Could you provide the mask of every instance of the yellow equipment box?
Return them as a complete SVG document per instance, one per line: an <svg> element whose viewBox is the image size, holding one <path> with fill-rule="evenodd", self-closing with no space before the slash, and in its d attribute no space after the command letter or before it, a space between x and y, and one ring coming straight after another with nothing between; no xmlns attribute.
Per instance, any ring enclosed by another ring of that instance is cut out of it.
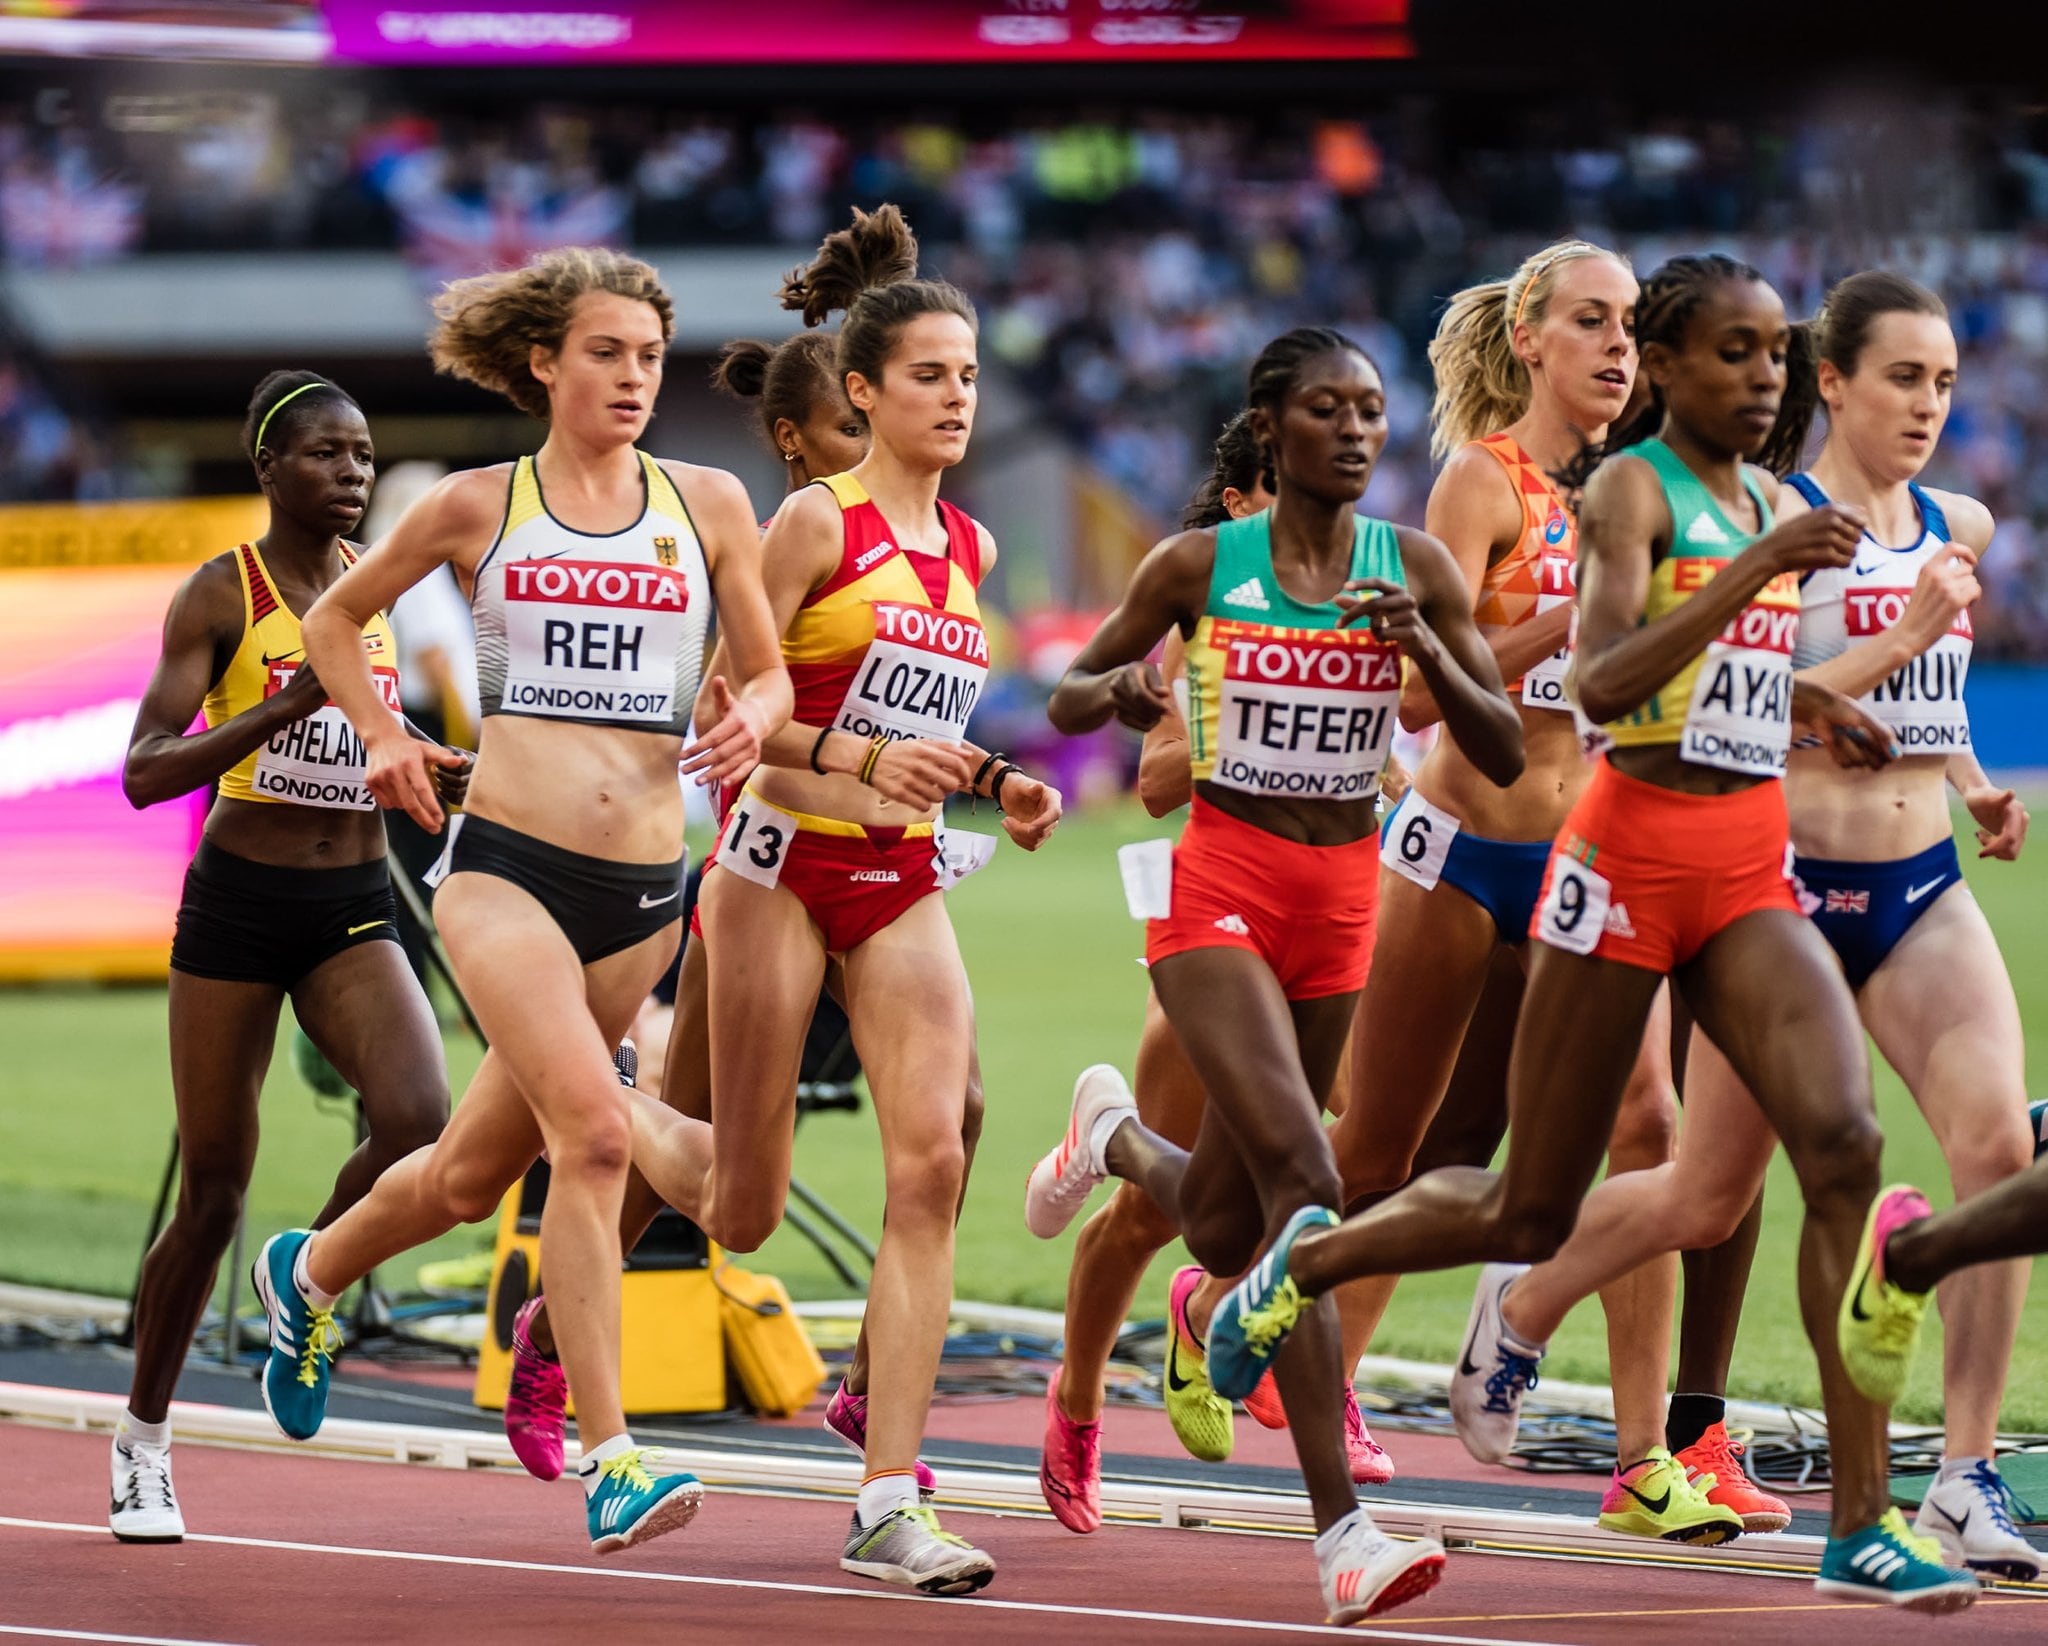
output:
<svg viewBox="0 0 2048 1646"><path fill-rule="evenodd" d="M721 1296L726 1347L748 1403L762 1415L781 1417L801 1412L815 1397L826 1374L825 1365L791 1306L789 1295L778 1278L735 1267L729 1259L718 1258L712 1274Z"/></svg>
<svg viewBox="0 0 2048 1646"><path fill-rule="evenodd" d="M710 1267L724 1258L693 1225L673 1212L664 1212L627 1258L622 1276L621 1395L628 1416L724 1410L728 1403L725 1342L719 1293ZM539 1286L540 1211L545 1201L548 1169L543 1161L507 1194L499 1215L486 1329L480 1351L473 1399L479 1408L502 1410L510 1386L512 1326L518 1310Z"/></svg>

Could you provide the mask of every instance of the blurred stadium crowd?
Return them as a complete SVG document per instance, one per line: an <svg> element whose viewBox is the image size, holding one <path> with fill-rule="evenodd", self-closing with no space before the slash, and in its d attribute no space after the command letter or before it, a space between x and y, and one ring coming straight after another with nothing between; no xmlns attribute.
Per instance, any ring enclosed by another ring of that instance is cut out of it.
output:
<svg viewBox="0 0 2048 1646"><path fill-rule="evenodd" d="M1337 322L1370 347L1390 377L1396 437L1369 499L1374 512L1417 521L1427 490L1425 345L1444 296L1473 278L1503 272L1537 243L1568 230L1623 247L1644 270L1670 252L1712 243L1761 265L1796 315L1811 312L1830 279L1873 262L1905 269L1947 295L1964 355L1955 413L1931 478L1982 495L2002 523L1988 560L1979 656L2048 658L2048 119L2020 105L1948 103L1876 93L1761 122L1668 118L1587 98L1475 120L1418 100L1373 116L1237 116L1117 110L1039 121L1012 111L981 125L940 117L846 123L810 116L673 115L650 105L536 105L505 119L395 106L347 91L315 101L236 94L212 120L118 131L0 106L0 245L12 263L70 266L174 249L400 248L428 281L520 259L545 244L594 239L650 249L721 244L809 247L852 201L900 200L925 239L929 264L970 289L982 307L986 347L1095 467L1164 523L1204 469L1208 438L1238 403L1244 363L1268 336L1304 319ZM0 332L0 496L106 496L141 486L21 339Z"/></svg>

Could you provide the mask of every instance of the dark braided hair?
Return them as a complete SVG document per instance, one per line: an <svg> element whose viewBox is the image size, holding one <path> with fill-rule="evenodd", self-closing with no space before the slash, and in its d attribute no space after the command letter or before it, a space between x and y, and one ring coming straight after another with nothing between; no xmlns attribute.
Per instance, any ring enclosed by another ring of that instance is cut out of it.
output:
<svg viewBox="0 0 2048 1646"><path fill-rule="evenodd" d="M1296 386L1307 363L1331 352L1348 352L1365 361L1380 376L1378 365L1364 348L1340 332L1328 327L1298 327L1270 341L1262 350L1250 369L1247 397L1248 410L1264 409L1273 417L1289 392ZM1263 468L1273 489L1277 490L1276 453L1270 437L1258 441Z"/></svg>
<svg viewBox="0 0 2048 1646"><path fill-rule="evenodd" d="M1182 525L1186 530L1217 526L1231 517L1223 495L1230 488L1246 494L1263 479L1268 490L1275 490L1275 480L1268 460L1252 428L1249 409L1239 411L1225 426L1215 442L1212 473L1206 477L1184 511Z"/></svg>
<svg viewBox="0 0 2048 1646"><path fill-rule="evenodd" d="M1787 383L1777 421L1757 461L1782 478L1799 468L1814 418L1820 409L1818 366L1825 359L1844 376L1853 376L1875 321L1890 313L1924 314L1946 321L1947 307L1937 295L1908 277L1872 269L1846 277L1831 288L1814 318L1792 326L1792 343L1787 356Z"/></svg>
<svg viewBox="0 0 2048 1646"><path fill-rule="evenodd" d="M1720 253L1679 256L1666 262L1641 282L1635 313L1635 335L1639 353L1655 343L1680 351L1693 317L1710 294L1725 282L1766 283L1760 269ZM1648 398L1641 412L1625 426L1611 429L1606 440L1589 445L1552 477L1568 495L1579 493L1604 459L1656 436L1666 412L1661 391L1650 381Z"/></svg>
<svg viewBox="0 0 2048 1646"><path fill-rule="evenodd" d="M264 447L282 453L299 424L316 409L332 404L334 398L361 409L348 393L320 374L303 370L282 370L269 373L258 383L249 402L241 434L242 447L253 464L257 454L259 429ZM282 406L264 428L264 418L288 396L295 396L288 405Z"/></svg>

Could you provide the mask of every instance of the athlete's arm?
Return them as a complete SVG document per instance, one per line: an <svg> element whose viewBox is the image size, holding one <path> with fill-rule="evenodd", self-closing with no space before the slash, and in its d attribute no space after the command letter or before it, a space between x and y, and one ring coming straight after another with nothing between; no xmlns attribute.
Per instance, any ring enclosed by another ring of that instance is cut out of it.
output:
<svg viewBox="0 0 2048 1646"><path fill-rule="evenodd" d="M1520 715L1506 696L1493 655L1472 618L1469 587L1446 547L1431 535L1408 527L1396 527L1405 583L1375 578L1351 580L1337 603L1348 608L1342 623L1368 622L1380 638L1394 642L1426 680L1449 733L1472 764L1498 786L1508 786L1522 774L1526 758Z"/></svg>
<svg viewBox="0 0 2048 1646"><path fill-rule="evenodd" d="M1884 632L1852 644L1837 655L1800 672L1800 678L1826 685L1852 697L1864 696L1947 634L1958 616L1980 597L1981 590L1974 573L1976 554L1965 545L1952 544L1923 565L1900 621Z"/></svg>
<svg viewBox="0 0 2048 1646"><path fill-rule="evenodd" d="M1568 682L1585 714L1598 725L1611 722L1641 707L1707 647L1771 580L1782 573L1849 564L1865 523L1860 512L1833 503L1785 522L1756 540L1699 591L1653 622L1643 621L1657 548L1668 545L1674 528L1658 475L1647 461L1624 454L1601 466L1589 482L1581 509L1579 532L1579 632Z"/></svg>
<svg viewBox="0 0 2048 1646"><path fill-rule="evenodd" d="M1159 543L1138 566L1119 606L1106 617L1053 691L1047 710L1049 720L1063 735L1079 735L1096 729L1112 718L1147 733L1177 708L1158 668L1146 660L1171 628L1188 634L1198 620L1214 564L1215 530L1204 528L1177 534Z"/></svg>
<svg viewBox="0 0 2048 1646"><path fill-rule="evenodd" d="M1137 781L1138 796L1150 815L1158 819L1189 803L1193 793L1188 726L1172 696L1172 684L1185 676L1185 643L1176 629L1166 635L1160 668L1172 706L1144 736Z"/></svg>
<svg viewBox="0 0 2048 1646"><path fill-rule="evenodd" d="M1445 545L1467 585L1470 604L1476 606L1488 567L1514 548L1523 528L1522 508L1501 465L1481 448L1467 445L1454 454L1432 488L1423 528ZM1572 608L1568 601L1552 611L1484 637L1503 680L1517 679L1568 643ZM1443 718L1421 669L1408 670L1400 710L1401 725L1412 733Z"/></svg>
<svg viewBox="0 0 2048 1646"><path fill-rule="evenodd" d="M439 482L409 508L389 533L323 593L301 623L306 658L366 745L368 787L382 806L402 809L431 834L439 831L444 817L429 773L433 767L461 765L466 757L438 745L414 740L377 690L361 639L362 627L440 565L455 563L466 577L495 534L505 509L502 470L455 473Z"/></svg>
<svg viewBox="0 0 2048 1646"><path fill-rule="evenodd" d="M720 650L727 652L740 685L736 694L722 673L713 672L704 684L710 713L699 725L699 740L682 751L681 769L706 785L742 775L760 762L762 740L786 722L794 700L791 683L780 653L780 634L762 581L761 537L743 483L726 471L689 465L664 466L678 485L705 551L721 626Z"/></svg>
<svg viewBox="0 0 2048 1646"><path fill-rule="evenodd" d="M321 706L325 695L312 668L300 668L285 689L214 727L186 736L207 694L239 643L243 616L239 579L230 556L201 565L179 588L166 615L161 654L140 704L123 771L123 791L137 810L197 790L218 779L277 732Z"/></svg>

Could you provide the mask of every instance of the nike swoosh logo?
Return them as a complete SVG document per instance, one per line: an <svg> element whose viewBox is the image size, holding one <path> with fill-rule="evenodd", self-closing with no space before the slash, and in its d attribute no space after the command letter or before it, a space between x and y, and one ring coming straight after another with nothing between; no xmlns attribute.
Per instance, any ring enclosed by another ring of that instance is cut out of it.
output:
<svg viewBox="0 0 2048 1646"><path fill-rule="evenodd" d="M1850 1304L1852 1318L1859 1322L1866 1322L1872 1318L1871 1314L1863 1307L1862 1298L1870 1277L1867 1269L1851 1299Z"/></svg>
<svg viewBox="0 0 2048 1646"><path fill-rule="evenodd" d="M1944 876L1920 886L1908 889L1904 895L1904 900L1909 906L1944 884L1946 880Z"/></svg>
<svg viewBox="0 0 2048 1646"><path fill-rule="evenodd" d="M1165 1369L1167 1385L1170 1391L1177 1393L1191 1386L1192 1379L1179 1375L1177 1368L1177 1355L1179 1344L1179 1331L1169 1323L1169 1343Z"/></svg>
<svg viewBox="0 0 2048 1646"><path fill-rule="evenodd" d="M1948 1521L1957 1532L1963 1531L1967 1525L1973 1511L1968 1508L1960 1518L1953 1515L1936 1505L1928 1505Z"/></svg>
<svg viewBox="0 0 2048 1646"><path fill-rule="evenodd" d="M663 897L650 899L645 893L641 894L639 901L639 907L644 910L652 909L675 900L679 895L679 890L670 893Z"/></svg>
<svg viewBox="0 0 2048 1646"><path fill-rule="evenodd" d="M1476 1340L1477 1329L1476 1325L1461 1354L1460 1375L1468 1377L1478 1375L1480 1368L1473 1363L1470 1356L1470 1350Z"/></svg>
<svg viewBox="0 0 2048 1646"><path fill-rule="evenodd" d="M1651 1514L1662 1514L1668 1507L1672 1491L1668 1489L1654 1501L1623 1482L1622 1487L1629 1495L1637 1500Z"/></svg>
<svg viewBox="0 0 2048 1646"><path fill-rule="evenodd" d="M352 936L376 927L389 924L388 919L381 919L370 922L349 927L346 934Z"/></svg>

